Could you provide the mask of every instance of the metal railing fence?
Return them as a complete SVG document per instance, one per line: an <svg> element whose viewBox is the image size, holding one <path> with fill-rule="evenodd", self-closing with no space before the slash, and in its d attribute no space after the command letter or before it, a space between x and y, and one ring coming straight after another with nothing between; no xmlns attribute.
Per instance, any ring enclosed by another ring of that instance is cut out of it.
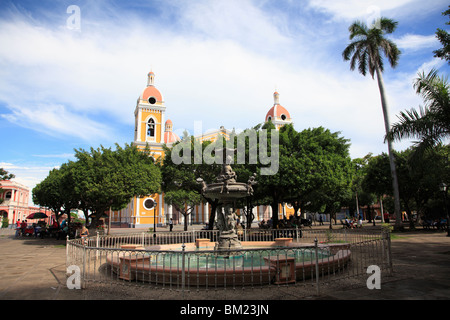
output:
<svg viewBox="0 0 450 320"><path fill-rule="evenodd" d="M288 230L251 230L239 234L240 240L250 242L273 241L277 238L292 238L294 246L284 247L248 248L237 250L217 252L208 247L200 251L191 250L196 239L208 239L212 242L217 241L220 233L216 230L196 230L184 232L167 232L112 235L98 235L84 239L67 240L66 264L68 268L75 266L79 269L81 287L85 288L94 283L124 284L141 283L151 288L161 288L186 292L212 289L227 288L298 286L304 284L312 284L314 293L319 294L321 285L334 280L357 277L366 274L368 266L374 265L389 273L393 270L390 249L390 233L384 229L372 230L357 229L317 230L294 229Z"/></svg>

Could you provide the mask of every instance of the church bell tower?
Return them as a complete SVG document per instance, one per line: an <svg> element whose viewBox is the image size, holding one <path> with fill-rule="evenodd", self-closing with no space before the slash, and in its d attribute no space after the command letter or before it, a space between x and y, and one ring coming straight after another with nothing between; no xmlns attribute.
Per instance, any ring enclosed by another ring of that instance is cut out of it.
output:
<svg viewBox="0 0 450 320"><path fill-rule="evenodd" d="M166 107L161 93L155 86L155 75L151 70L148 74L147 85L138 98L135 110L135 123L134 144L139 148L144 148L148 145L151 151L156 157L163 156L162 144L164 143L164 135L165 113Z"/></svg>

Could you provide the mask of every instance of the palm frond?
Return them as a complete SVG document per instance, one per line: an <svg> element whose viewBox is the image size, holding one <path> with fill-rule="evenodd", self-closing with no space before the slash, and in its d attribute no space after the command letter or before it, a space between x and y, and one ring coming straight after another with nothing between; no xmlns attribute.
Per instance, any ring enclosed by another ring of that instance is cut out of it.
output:
<svg viewBox="0 0 450 320"><path fill-rule="evenodd" d="M392 41L388 39L382 39L384 40L380 42L380 47L384 54L387 58L392 68L396 67L398 63L399 57L401 53L396 44Z"/></svg>
<svg viewBox="0 0 450 320"><path fill-rule="evenodd" d="M369 55L367 49L364 49L360 54L358 57L358 69L361 74L365 76L367 71L367 66L369 59Z"/></svg>
<svg viewBox="0 0 450 320"><path fill-rule="evenodd" d="M385 139L396 140L400 140L404 138L420 138L424 136L430 135L434 130L433 129L434 124L432 118L429 114L429 110L419 107L419 112L414 109L407 111L402 111L398 117L399 121L395 123L391 126L390 130Z"/></svg>
<svg viewBox="0 0 450 320"><path fill-rule="evenodd" d="M344 49L343 53L342 51L342 56L345 61L351 60L350 59L352 55L355 51L357 48L358 42L356 41L351 43Z"/></svg>
<svg viewBox="0 0 450 320"><path fill-rule="evenodd" d="M353 38L362 36L365 37L367 36L368 30L367 25L363 22L358 20L356 21L350 25L349 29L350 37L349 35L350 40L353 40Z"/></svg>
<svg viewBox="0 0 450 320"><path fill-rule="evenodd" d="M436 69L433 69L427 74L424 72L418 74L418 77L415 81L414 86L417 94L421 95L427 107L434 111L439 113L443 116L450 113L450 89L448 81L446 77L439 77Z"/></svg>
<svg viewBox="0 0 450 320"><path fill-rule="evenodd" d="M396 29L398 24L398 22L391 19L385 17L381 17L379 21L379 25L381 29L382 30L387 34L393 33Z"/></svg>

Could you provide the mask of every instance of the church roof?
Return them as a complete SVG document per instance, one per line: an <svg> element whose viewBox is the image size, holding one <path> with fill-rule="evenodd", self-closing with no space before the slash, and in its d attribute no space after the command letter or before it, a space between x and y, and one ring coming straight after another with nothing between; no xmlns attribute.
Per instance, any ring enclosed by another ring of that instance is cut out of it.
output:
<svg viewBox="0 0 450 320"><path fill-rule="evenodd" d="M164 143L167 144L171 144L175 142L180 141L180 138L174 132L170 131L165 131L164 134Z"/></svg>
<svg viewBox="0 0 450 320"><path fill-rule="evenodd" d="M141 99L143 100L147 100L151 97L153 97L155 98L157 102L163 102L163 99L161 94L159 90L157 89L152 85L150 85L144 89L141 95Z"/></svg>
<svg viewBox="0 0 450 320"><path fill-rule="evenodd" d="M163 100L162 96L160 92L154 85L155 74L151 71L148 74L147 86L143 91L140 97L141 101L142 100L148 101L151 97L155 98L148 102L152 104L153 104L158 102L162 104Z"/></svg>
<svg viewBox="0 0 450 320"><path fill-rule="evenodd" d="M272 108L270 109L266 115L265 119L266 123L269 119L273 121L276 120L286 121L290 121L291 117L289 113L286 108L285 108L279 104L279 93L275 91L273 95L274 97L274 104Z"/></svg>
<svg viewBox="0 0 450 320"><path fill-rule="evenodd" d="M175 134L172 130L172 126L173 124L171 120L169 118L165 123L164 142L166 144L171 144L177 141L181 141L180 140L179 136Z"/></svg>
<svg viewBox="0 0 450 320"><path fill-rule="evenodd" d="M275 104L268 112L266 115L265 121L268 121L269 117L273 120L275 118L283 120L288 120L291 118L289 113L286 108L285 108L279 104ZM285 118L283 119L283 115Z"/></svg>

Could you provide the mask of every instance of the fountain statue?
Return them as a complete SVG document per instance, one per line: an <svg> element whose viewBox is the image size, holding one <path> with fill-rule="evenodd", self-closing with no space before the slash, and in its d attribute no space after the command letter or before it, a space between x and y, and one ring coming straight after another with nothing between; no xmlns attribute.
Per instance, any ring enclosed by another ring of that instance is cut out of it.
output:
<svg viewBox="0 0 450 320"><path fill-rule="evenodd" d="M224 155L224 160L222 164L222 170L216 179L217 183L206 184L200 177L196 180L202 184L202 194L206 197L220 200L216 210L216 214L217 220L216 225L220 232L219 240L216 242L215 250L225 250L242 249L236 230L237 224L237 217L234 206L235 200L241 198L249 196L253 194L253 190L252 186L256 184L255 178L256 174L250 177L247 184L236 182L237 176L231 167L231 158L230 153L235 151L236 149L225 148L217 151L222 151Z"/></svg>

